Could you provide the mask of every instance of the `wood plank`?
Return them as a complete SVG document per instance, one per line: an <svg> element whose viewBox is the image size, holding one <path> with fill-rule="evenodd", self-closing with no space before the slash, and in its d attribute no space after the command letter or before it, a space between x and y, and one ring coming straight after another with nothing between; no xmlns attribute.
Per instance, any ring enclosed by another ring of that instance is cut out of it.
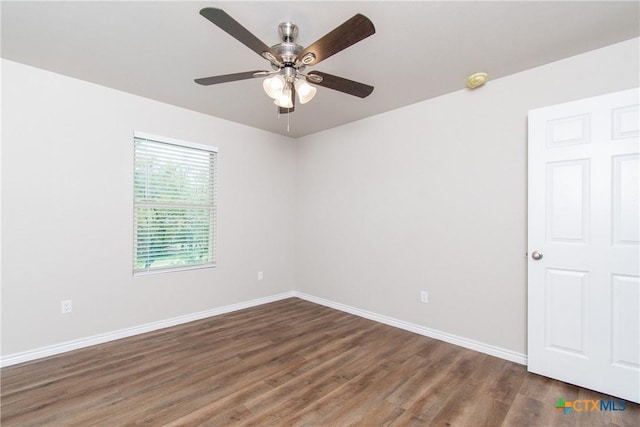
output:
<svg viewBox="0 0 640 427"><path fill-rule="evenodd" d="M636 426L640 417L640 405L627 402L625 411L565 414L555 408L558 398L597 400L611 397L526 372L523 366L301 300L292 298L5 368L1 370L1 425L6 426L43 425L118 425L143 423L154 425L368 425L589 425Z"/></svg>

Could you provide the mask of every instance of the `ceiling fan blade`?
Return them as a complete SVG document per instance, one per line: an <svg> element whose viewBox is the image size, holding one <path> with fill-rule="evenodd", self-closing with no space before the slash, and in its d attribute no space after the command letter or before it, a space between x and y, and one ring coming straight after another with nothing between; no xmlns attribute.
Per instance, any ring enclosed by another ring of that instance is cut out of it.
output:
<svg viewBox="0 0 640 427"><path fill-rule="evenodd" d="M275 51L265 44L249 31L221 9L208 7L200 10L200 14L224 31L264 58L264 52L269 52L275 58L279 57Z"/></svg>
<svg viewBox="0 0 640 427"><path fill-rule="evenodd" d="M292 108L287 108L279 107L279 114L286 114L294 112L295 106L295 101L296 95L295 88L292 84L291 88L291 92Z"/></svg>
<svg viewBox="0 0 640 427"><path fill-rule="evenodd" d="M313 81L313 79L308 79L308 82L320 86L346 93L357 97L364 98L371 94L375 90L373 86L368 85L347 79L318 71L313 71L307 74L311 76L316 75L322 77L322 81L318 82Z"/></svg>
<svg viewBox="0 0 640 427"><path fill-rule="evenodd" d="M251 71L231 74L215 76L203 78L200 78L193 80L197 83L201 85L210 85L241 80L248 79L256 77L261 77L261 75L254 75L257 73L264 73L267 71L261 70L257 70L255 71Z"/></svg>
<svg viewBox="0 0 640 427"><path fill-rule="evenodd" d="M315 65L321 61L368 37L375 33L375 28L372 22L368 18L361 14L357 14L315 42L302 51L298 56L305 65ZM302 59L310 52L314 57L309 56L305 59Z"/></svg>

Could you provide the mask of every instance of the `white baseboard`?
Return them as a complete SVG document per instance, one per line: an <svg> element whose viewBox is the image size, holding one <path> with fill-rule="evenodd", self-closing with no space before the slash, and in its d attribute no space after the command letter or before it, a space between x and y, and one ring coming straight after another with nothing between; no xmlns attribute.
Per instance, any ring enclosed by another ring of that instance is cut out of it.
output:
<svg viewBox="0 0 640 427"><path fill-rule="evenodd" d="M466 348L510 361L524 365L527 365L527 356L524 354L505 349L473 340L439 331L422 326L364 310L310 295L295 291L294 296L314 303L322 305L378 322L436 339Z"/></svg>
<svg viewBox="0 0 640 427"><path fill-rule="evenodd" d="M80 339L65 342L32 350L0 357L0 367L5 367L62 353L149 332L247 308L294 297L325 306L385 324L466 348L525 365L528 363L526 355L476 341L442 332L411 323L303 293L295 291L290 291L283 293L177 317Z"/></svg>
<svg viewBox="0 0 640 427"><path fill-rule="evenodd" d="M4 367L50 356L115 340L149 332L198 320L222 314L240 310L288 298L295 297L294 292L290 291L270 296L190 314L115 331L43 347L37 349L9 355L0 358L0 367Z"/></svg>

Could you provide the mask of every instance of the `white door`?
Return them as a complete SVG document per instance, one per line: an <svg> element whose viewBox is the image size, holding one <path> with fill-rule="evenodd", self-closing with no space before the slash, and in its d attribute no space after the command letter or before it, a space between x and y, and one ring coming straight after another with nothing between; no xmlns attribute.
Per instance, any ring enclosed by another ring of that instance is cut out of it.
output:
<svg viewBox="0 0 640 427"><path fill-rule="evenodd" d="M639 159L640 111L640 90L635 89L529 111L528 273L528 367L529 371L635 402L640 402L640 263L639 240L640 166Z"/></svg>

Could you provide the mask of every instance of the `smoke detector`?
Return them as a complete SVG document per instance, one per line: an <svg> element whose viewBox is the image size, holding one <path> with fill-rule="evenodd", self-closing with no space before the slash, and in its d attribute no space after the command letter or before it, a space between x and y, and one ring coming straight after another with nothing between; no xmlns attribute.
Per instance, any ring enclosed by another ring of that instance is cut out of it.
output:
<svg viewBox="0 0 640 427"><path fill-rule="evenodd" d="M473 89L474 89L485 84L488 79L488 75L486 73L480 72L482 73L476 73L472 75L468 78L466 83L468 88Z"/></svg>

